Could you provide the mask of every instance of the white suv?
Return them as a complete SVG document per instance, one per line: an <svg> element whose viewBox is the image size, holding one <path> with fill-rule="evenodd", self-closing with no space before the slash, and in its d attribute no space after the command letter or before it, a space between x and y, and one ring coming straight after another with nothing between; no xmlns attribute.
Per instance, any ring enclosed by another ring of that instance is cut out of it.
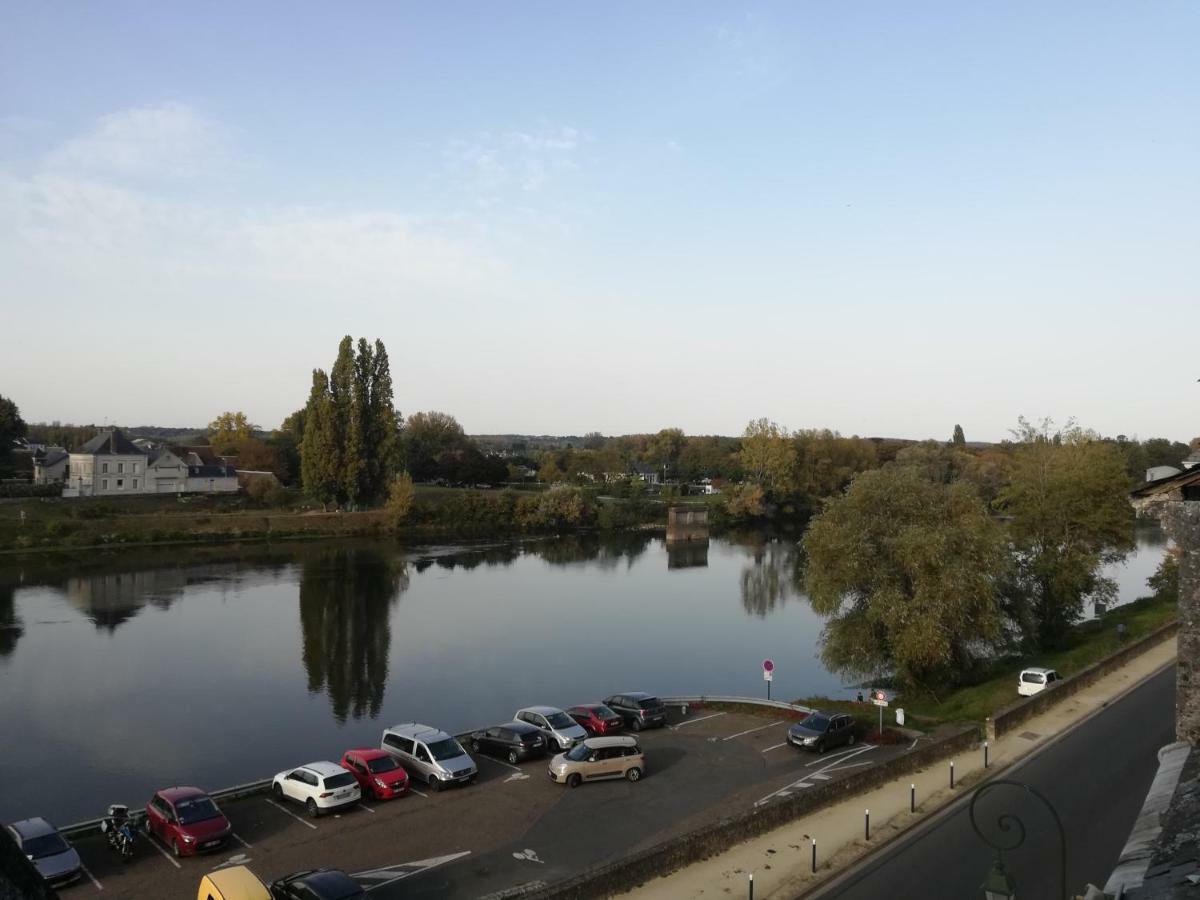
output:
<svg viewBox="0 0 1200 900"><path fill-rule="evenodd" d="M1061 679L1056 670L1040 667L1032 667L1023 670L1020 675L1018 685L1018 693L1022 696L1031 696L1041 692Z"/></svg>
<svg viewBox="0 0 1200 900"><path fill-rule="evenodd" d="M359 801L362 793L352 773L338 764L323 760L279 773L273 779L272 792L277 799L287 798L303 804L310 816L315 817L326 811Z"/></svg>

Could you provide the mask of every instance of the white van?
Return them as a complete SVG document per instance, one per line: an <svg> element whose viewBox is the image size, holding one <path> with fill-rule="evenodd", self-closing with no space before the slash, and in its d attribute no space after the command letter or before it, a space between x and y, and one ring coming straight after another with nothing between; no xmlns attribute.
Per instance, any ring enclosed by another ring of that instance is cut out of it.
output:
<svg viewBox="0 0 1200 900"><path fill-rule="evenodd" d="M1041 667L1033 667L1022 670L1020 674L1018 688L1019 696L1031 696L1044 690L1050 685L1062 679L1055 670Z"/></svg>
<svg viewBox="0 0 1200 900"><path fill-rule="evenodd" d="M425 780L433 791L439 791L443 785L473 783L477 776L477 768L474 762L454 737L438 729L417 723L405 723L384 730L380 747L391 755L410 773Z"/></svg>

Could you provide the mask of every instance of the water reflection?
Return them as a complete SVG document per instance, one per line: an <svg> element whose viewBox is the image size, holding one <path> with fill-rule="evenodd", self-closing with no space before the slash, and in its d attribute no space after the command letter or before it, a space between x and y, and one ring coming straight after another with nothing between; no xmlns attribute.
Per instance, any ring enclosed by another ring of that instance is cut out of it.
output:
<svg viewBox="0 0 1200 900"><path fill-rule="evenodd" d="M750 541L752 563L743 568L740 579L742 604L748 614L763 618L785 604L788 599L802 594L802 557L798 544L794 541Z"/></svg>
<svg viewBox="0 0 1200 900"><path fill-rule="evenodd" d="M532 552L550 565L563 566L587 562L602 570L614 570L624 563L627 570L631 568L636 560L643 555L654 538L652 533L644 531L633 531L608 534L579 534L567 535L532 546Z"/></svg>
<svg viewBox="0 0 1200 900"><path fill-rule="evenodd" d="M15 611L15 593L16 589L15 584L0 582L0 657L6 657L12 654L18 641L24 632L23 624Z"/></svg>
<svg viewBox="0 0 1200 900"><path fill-rule="evenodd" d="M667 540L666 544L668 569L707 567L708 561L709 540L674 541Z"/></svg>
<svg viewBox="0 0 1200 900"><path fill-rule="evenodd" d="M337 722L345 722L347 716L376 718L381 710L388 673L388 656L391 638L389 620L390 606L409 587L408 563L372 548L336 547L306 557L302 562L299 589L299 609L303 644L302 655L310 694L326 690Z"/></svg>

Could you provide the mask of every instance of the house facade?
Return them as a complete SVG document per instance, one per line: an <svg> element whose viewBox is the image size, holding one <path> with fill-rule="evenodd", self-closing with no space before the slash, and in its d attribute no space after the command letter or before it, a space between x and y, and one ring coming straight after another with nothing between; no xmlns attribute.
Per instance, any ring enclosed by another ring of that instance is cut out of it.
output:
<svg viewBox="0 0 1200 900"><path fill-rule="evenodd" d="M48 447L34 452L32 456L34 484L39 485L53 484L65 482L68 473L69 455L66 450L60 447Z"/></svg>
<svg viewBox="0 0 1200 900"><path fill-rule="evenodd" d="M117 428L100 434L69 455L63 497L104 496L122 496L131 494L236 491L238 487L235 470L226 466L191 465L179 455L168 449L147 450L131 442Z"/></svg>

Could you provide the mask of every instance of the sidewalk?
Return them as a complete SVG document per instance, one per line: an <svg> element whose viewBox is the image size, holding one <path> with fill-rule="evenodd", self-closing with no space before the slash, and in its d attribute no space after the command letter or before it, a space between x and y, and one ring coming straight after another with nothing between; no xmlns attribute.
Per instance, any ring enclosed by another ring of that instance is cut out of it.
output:
<svg viewBox="0 0 1200 900"><path fill-rule="evenodd" d="M861 856L938 811L983 778L983 747L955 760L955 789L949 789L949 760L798 819L784 828L738 845L721 854L619 896L630 898L725 898L746 896L748 874L753 873L755 898L791 898L813 888L832 875L849 867ZM1171 638L990 744L988 775L996 775L1002 767L1021 760L1172 660L1177 652L1177 639ZM870 809L871 845L864 843L864 811ZM810 874L812 842L815 837L818 854L818 872ZM909 813L910 784L916 787L917 812Z"/></svg>

